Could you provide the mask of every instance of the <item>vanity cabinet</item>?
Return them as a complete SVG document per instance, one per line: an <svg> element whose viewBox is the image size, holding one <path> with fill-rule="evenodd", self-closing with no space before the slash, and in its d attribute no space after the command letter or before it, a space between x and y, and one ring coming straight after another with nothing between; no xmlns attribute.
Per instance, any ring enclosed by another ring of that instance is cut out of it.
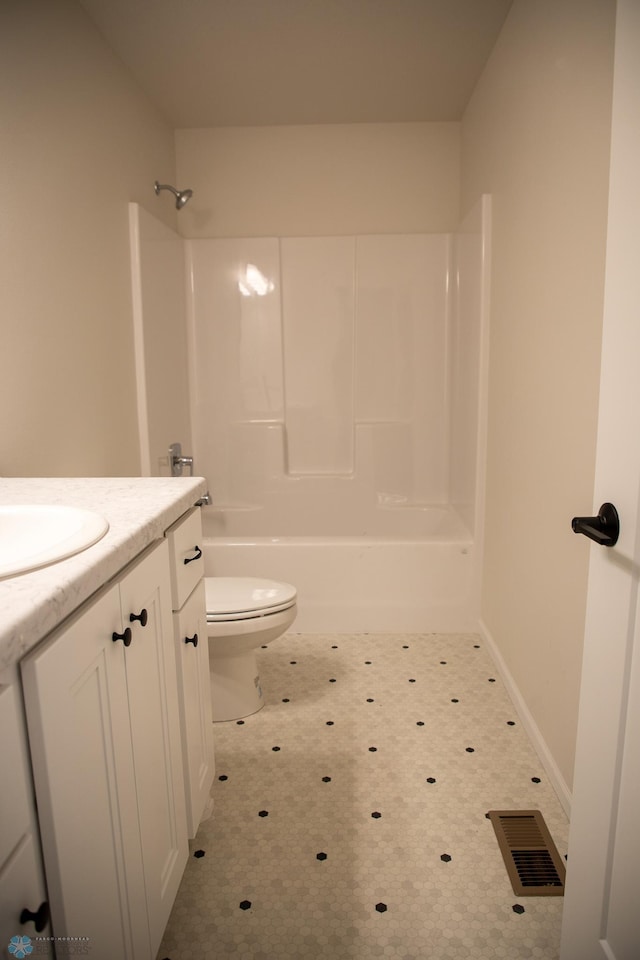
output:
<svg viewBox="0 0 640 960"><path fill-rule="evenodd" d="M188 837L194 838L201 820L210 814L212 802L210 797L214 774L213 728L210 689L209 659L204 578L204 565L202 557L202 535L200 509L195 508L171 527L166 533L169 546L172 587L174 634L181 728Z"/></svg>
<svg viewBox="0 0 640 960"><path fill-rule="evenodd" d="M49 935L48 906L42 874L38 844L38 836L32 801L32 785L27 763L27 752L22 726L21 706L17 684L0 684L0 727L3 737L0 753L0 761L3 774L3 784L0 793L0 945L4 948L14 936L32 937Z"/></svg>
<svg viewBox="0 0 640 960"><path fill-rule="evenodd" d="M22 676L39 820L54 935L58 937L87 937L92 960L155 960L188 856L186 812L168 543L165 539L149 549L22 661Z"/></svg>

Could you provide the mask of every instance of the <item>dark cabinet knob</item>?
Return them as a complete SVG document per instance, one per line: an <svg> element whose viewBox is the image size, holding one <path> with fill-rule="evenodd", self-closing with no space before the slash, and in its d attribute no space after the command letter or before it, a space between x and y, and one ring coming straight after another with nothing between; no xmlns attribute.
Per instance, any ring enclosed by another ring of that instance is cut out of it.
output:
<svg viewBox="0 0 640 960"><path fill-rule="evenodd" d="M183 559L183 562L185 565L196 560L200 559L202 556L202 552L198 545L195 545L193 549L196 551L195 555L191 557Z"/></svg>
<svg viewBox="0 0 640 960"><path fill-rule="evenodd" d="M131 646L132 638L132 630L127 626L122 634L115 632L112 635L112 641L122 640L125 647Z"/></svg>
<svg viewBox="0 0 640 960"><path fill-rule="evenodd" d="M192 643L195 649L196 646L197 648L198 642L198 637L197 633L192 637L185 637L185 644Z"/></svg>
<svg viewBox="0 0 640 960"><path fill-rule="evenodd" d="M49 908L47 902L43 902L35 913L24 907L18 920L22 924L33 921L35 925L35 930L39 933L43 931L49 922Z"/></svg>
<svg viewBox="0 0 640 960"><path fill-rule="evenodd" d="M148 621L148 614L146 608L143 608L139 614L130 614L129 620L131 623L139 621L141 626L145 627Z"/></svg>

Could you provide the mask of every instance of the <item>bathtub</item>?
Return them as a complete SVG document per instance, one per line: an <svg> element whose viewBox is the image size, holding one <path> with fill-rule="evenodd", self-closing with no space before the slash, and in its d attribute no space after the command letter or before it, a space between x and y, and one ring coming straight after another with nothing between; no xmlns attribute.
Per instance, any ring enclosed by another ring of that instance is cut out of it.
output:
<svg viewBox="0 0 640 960"><path fill-rule="evenodd" d="M217 511L205 508L203 550L207 576L258 576L294 583L298 592L298 616L291 630L302 633L431 632L470 632L479 629L479 571L472 537L454 509L440 506L376 511L374 521L363 522L361 518L337 525L308 518L306 535L250 536L245 533L249 524L259 529L258 516L251 518L252 511Z"/></svg>

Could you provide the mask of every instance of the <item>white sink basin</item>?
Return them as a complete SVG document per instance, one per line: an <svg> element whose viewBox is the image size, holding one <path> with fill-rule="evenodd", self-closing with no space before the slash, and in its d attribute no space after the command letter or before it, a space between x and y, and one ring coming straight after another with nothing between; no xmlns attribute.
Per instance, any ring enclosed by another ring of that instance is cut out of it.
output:
<svg viewBox="0 0 640 960"><path fill-rule="evenodd" d="M0 505L0 579L18 575L57 562L80 552L99 541L110 528L105 518L94 512L72 507L53 505Z"/></svg>

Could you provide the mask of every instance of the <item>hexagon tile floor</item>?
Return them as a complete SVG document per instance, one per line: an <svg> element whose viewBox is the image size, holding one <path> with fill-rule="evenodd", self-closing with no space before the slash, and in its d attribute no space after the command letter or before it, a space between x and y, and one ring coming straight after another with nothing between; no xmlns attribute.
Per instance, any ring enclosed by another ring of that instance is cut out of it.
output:
<svg viewBox="0 0 640 960"><path fill-rule="evenodd" d="M518 718L484 643L475 635L288 635L260 651L259 666L267 705L245 721L215 725L216 768L213 817L200 826L158 957L173 960L278 960L288 958L427 960L558 958L562 897L517 897L512 890L487 811L491 809L540 809L561 855L566 853L568 821Z"/></svg>

